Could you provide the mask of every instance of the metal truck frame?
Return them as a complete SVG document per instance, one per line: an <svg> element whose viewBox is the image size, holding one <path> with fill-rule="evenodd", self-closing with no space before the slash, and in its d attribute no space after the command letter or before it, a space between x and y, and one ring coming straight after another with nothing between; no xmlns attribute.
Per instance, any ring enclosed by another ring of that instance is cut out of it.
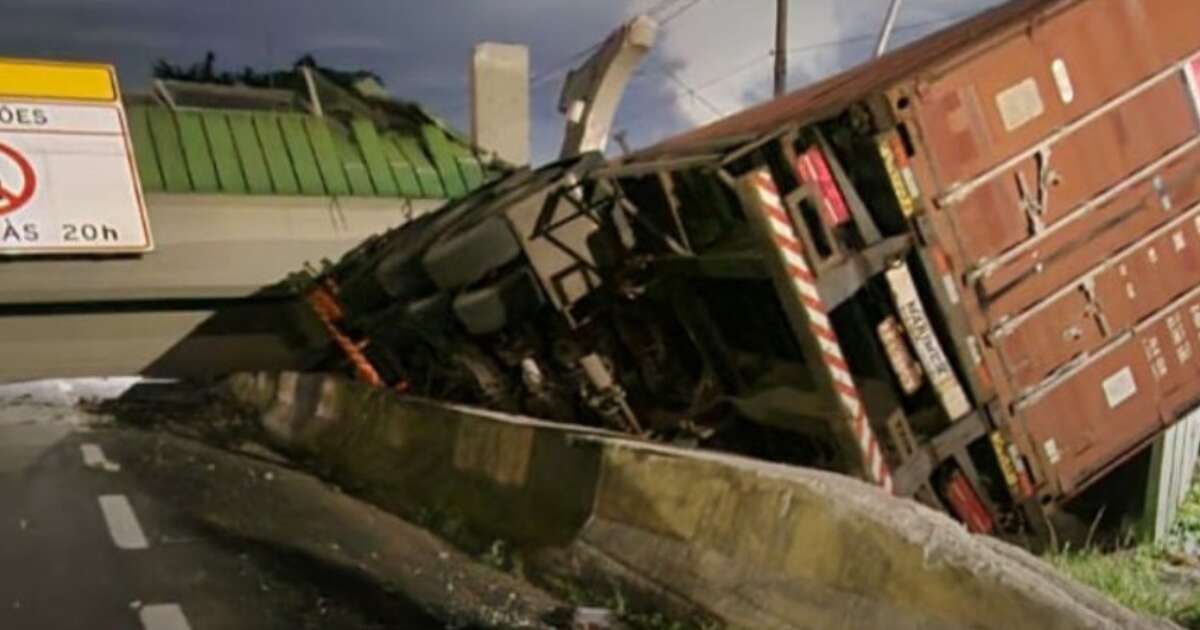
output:
<svg viewBox="0 0 1200 630"><path fill-rule="evenodd" d="M1013 2L838 77L614 162L594 153L511 175L411 225L376 238L323 273L315 286L338 304L330 321L385 384L429 396L571 422L600 424L644 436L843 472L952 513L975 532L1042 540L1054 533L1047 523L1075 497L1139 451L1200 400L1200 379L1185 379L1200 336L1183 318L1200 312L1200 231L1189 230L1200 202L1200 35L1178 25L1200 19L1200 6L1185 0ZM1140 43L1144 54L1127 60L1094 36L1101 31ZM1154 282L1146 275L1170 253L1178 273ZM1087 70L1099 55L1115 67L1101 82ZM328 353L315 368L343 367L345 359ZM1135 280L1154 285L1139 295Z"/></svg>

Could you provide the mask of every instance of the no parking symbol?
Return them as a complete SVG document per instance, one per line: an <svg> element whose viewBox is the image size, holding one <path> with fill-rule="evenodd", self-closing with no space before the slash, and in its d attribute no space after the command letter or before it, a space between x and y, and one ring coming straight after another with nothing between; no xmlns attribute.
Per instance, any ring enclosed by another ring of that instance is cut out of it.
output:
<svg viewBox="0 0 1200 630"><path fill-rule="evenodd" d="M25 254L111 254L144 253L153 249L146 208L132 148L132 140L114 68L106 64L69 63L0 59L0 257Z"/></svg>
<svg viewBox="0 0 1200 630"><path fill-rule="evenodd" d="M28 158L18 150L4 143L0 143L0 216L9 214L21 209L32 199L37 187L37 179L36 172Z"/></svg>

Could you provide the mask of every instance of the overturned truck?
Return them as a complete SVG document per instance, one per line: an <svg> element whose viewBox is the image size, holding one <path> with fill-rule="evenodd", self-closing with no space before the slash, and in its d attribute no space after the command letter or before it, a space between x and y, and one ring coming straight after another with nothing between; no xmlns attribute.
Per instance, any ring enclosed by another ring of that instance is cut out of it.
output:
<svg viewBox="0 0 1200 630"><path fill-rule="evenodd" d="M952 513L974 531L1001 534L1041 533L1047 518L1200 403L1200 30L1200 5L1192 0L1016 1L819 84L613 162L595 153L505 175L475 193L365 243L339 262L306 277L309 299L332 338L312 367L351 370L374 384L442 399L843 472Z"/></svg>

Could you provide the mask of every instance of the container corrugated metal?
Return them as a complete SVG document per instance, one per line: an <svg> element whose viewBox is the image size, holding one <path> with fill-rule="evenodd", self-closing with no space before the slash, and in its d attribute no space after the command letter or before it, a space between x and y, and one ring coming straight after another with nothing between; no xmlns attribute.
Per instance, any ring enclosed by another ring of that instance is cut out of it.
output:
<svg viewBox="0 0 1200 630"><path fill-rule="evenodd" d="M1001 417L994 419L1028 459L1042 495L1071 496L1140 448L1200 398L1200 300L1193 296L1200 284L1200 66L1200 3L1193 0L1019 0L1002 6L871 63L646 150L635 159L693 153L830 120L855 107L895 127L877 138L889 165L906 149L911 179L890 178L905 216L921 215L921 240L945 266L942 282L954 284L955 304L980 352L958 358L958 364L982 369L974 394L984 402L995 392Z"/></svg>
<svg viewBox="0 0 1200 630"><path fill-rule="evenodd" d="M1200 223L1196 223L1200 126L1193 57L1200 48L1200 34L1180 33L1177 22L1200 20L1200 4L1183 0L1053 2L1021 32L940 72L894 89L896 111L917 138L920 185L940 203L934 225L962 287L969 319L982 339L1000 396L1015 420L1009 429L1034 465L1036 477L1060 496L1071 496L1147 442L1200 395L1193 352L1197 330L1178 299L1200 283Z"/></svg>

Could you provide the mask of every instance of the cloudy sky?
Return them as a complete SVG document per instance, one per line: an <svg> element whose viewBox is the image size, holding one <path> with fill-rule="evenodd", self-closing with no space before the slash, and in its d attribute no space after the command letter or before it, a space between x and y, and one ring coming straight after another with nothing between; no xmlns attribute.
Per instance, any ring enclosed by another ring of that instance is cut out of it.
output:
<svg viewBox="0 0 1200 630"><path fill-rule="evenodd" d="M309 52L326 66L376 70L396 96L421 102L459 128L467 128L467 67L473 43L486 40L528 44L531 50L533 77L534 152L537 159L551 158L560 142L562 123L555 106L565 70L576 56L632 15L652 10L665 23L657 47L631 86L616 125L636 148L770 97L775 0L317 0L5 0L7 18L0 23L0 56L111 61L117 64L125 90L145 88L152 64L159 59L185 65L201 59L208 49L217 52L219 66L226 69L283 67ZM792 0L790 22L790 86L797 87L868 59L889 0ZM895 42L900 45L1003 0L904 0Z"/></svg>

